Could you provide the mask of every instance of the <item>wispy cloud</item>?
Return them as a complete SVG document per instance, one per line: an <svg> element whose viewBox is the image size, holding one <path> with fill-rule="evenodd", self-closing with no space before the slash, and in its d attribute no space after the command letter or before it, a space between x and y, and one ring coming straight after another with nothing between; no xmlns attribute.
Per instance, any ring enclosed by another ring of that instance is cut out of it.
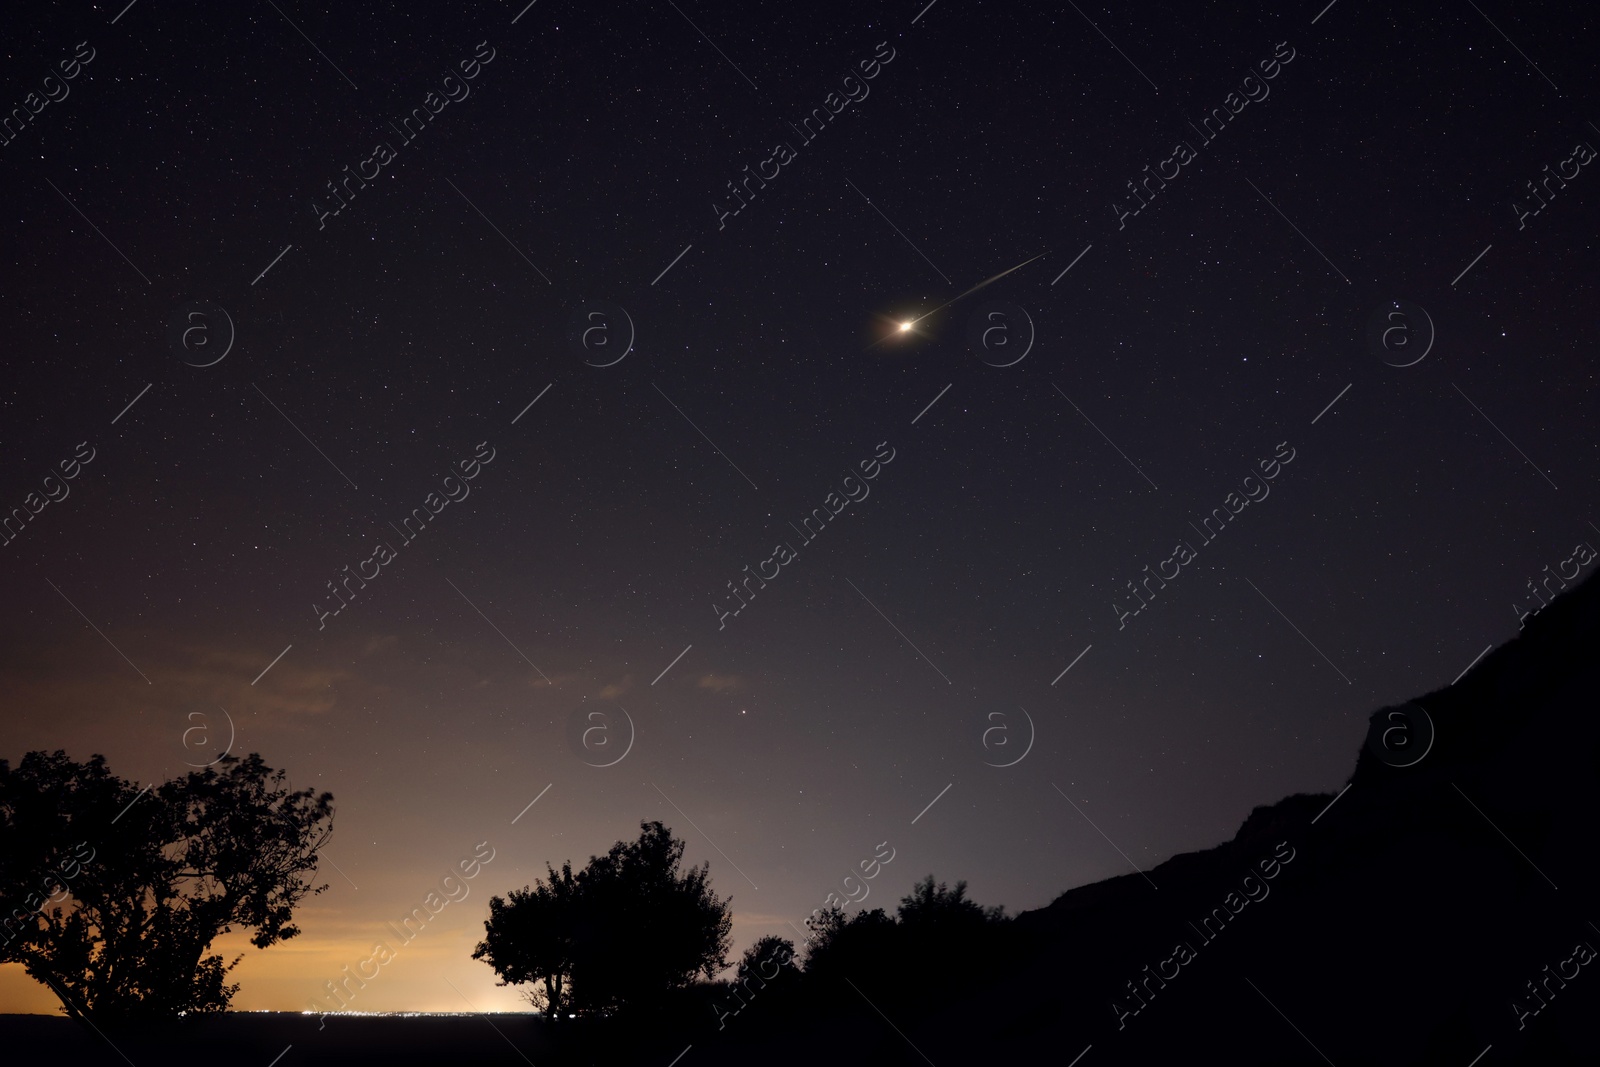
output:
<svg viewBox="0 0 1600 1067"><path fill-rule="evenodd" d="M718 693L743 687L743 679L737 675L721 675L714 673L707 673L698 679L697 686L701 688L706 688Z"/></svg>

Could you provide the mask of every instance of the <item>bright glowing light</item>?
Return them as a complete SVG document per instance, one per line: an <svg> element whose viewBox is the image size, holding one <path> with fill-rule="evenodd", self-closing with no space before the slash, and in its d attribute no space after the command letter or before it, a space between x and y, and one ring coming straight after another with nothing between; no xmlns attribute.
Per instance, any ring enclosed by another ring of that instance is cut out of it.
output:
<svg viewBox="0 0 1600 1067"><path fill-rule="evenodd" d="M908 332L913 328L913 322L907 321L899 324L898 328L901 333Z"/></svg>

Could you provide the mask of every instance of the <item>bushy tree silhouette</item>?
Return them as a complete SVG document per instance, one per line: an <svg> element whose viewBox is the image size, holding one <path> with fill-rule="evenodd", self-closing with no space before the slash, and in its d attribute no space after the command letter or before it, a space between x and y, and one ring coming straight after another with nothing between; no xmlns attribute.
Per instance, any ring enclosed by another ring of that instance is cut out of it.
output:
<svg viewBox="0 0 1600 1067"><path fill-rule="evenodd" d="M812 996L827 1000L843 993L849 998L864 994L886 1011L920 1011L944 994L936 987L950 975L988 975L1003 967L1011 938L1003 907L986 908L967 898L965 881L952 888L929 875L914 884L910 893L901 899L893 917L880 908L848 914L836 905L808 920L808 939L803 976Z"/></svg>
<svg viewBox="0 0 1600 1067"><path fill-rule="evenodd" d="M780 936L768 935L762 937L745 951L735 973L741 981L753 975L767 982L786 980L779 976L793 974L796 954L793 942Z"/></svg>
<svg viewBox="0 0 1600 1067"><path fill-rule="evenodd" d="M547 863L548 879L536 879L535 885L489 900L490 918L485 922L486 936L473 952L473 958L486 961L501 978L500 985L534 984L526 994L530 1002L555 1020L570 1007L570 987L577 923L578 887L569 861L558 872Z"/></svg>
<svg viewBox="0 0 1600 1067"><path fill-rule="evenodd" d="M897 950L896 921L881 908L861 911L848 918L842 908L834 904L812 920L808 920L809 937L805 958L805 975L814 980L880 969Z"/></svg>
<svg viewBox="0 0 1600 1067"><path fill-rule="evenodd" d="M898 905L898 950L894 963L902 978L877 995L887 996L891 1002L908 1006L933 992L926 988L932 975L959 975L989 980L1006 967L1009 928L1001 906L986 908L966 896L967 882L959 881L952 888L928 875L917 883Z"/></svg>
<svg viewBox="0 0 1600 1067"><path fill-rule="evenodd" d="M298 934L291 915L303 896L326 889L309 884L318 851L331 834L332 794L284 789L285 773L266 766L259 755L222 757L218 765L144 790L108 772L102 755L80 764L60 752L29 752L15 769L0 759L0 893L5 893L0 961L22 963L28 975L50 986L69 1015L98 1022L156 1018L225 1009L237 987L224 981L233 964L206 952L216 937L237 927L255 930L250 942L260 949ZM63 864L63 855L87 841L89 858L74 850L75 870ZM50 895L27 890L37 879ZM44 880L59 867L58 887Z"/></svg>
<svg viewBox="0 0 1600 1067"><path fill-rule="evenodd" d="M679 872L685 845L659 821L642 823L638 841L617 843L605 856L593 856L583 870L572 876L569 863L536 886L491 899L485 937L473 954L493 967L504 985L540 981L545 988L534 997L577 1015L599 1015L658 1003L665 994L688 986L698 974L708 979L727 967L731 925L730 901L720 900L709 887L709 863Z"/></svg>
<svg viewBox="0 0 1600 1067"><path fill-rule="evenodd" d="M986 909L966 897L966 881L958 881L953 890L945 883L936 883L930 873L914 885L911 893L902 898L897 910L900 922L909 927L973 927L1004 919L1004 907L999 905Z"/></svg>

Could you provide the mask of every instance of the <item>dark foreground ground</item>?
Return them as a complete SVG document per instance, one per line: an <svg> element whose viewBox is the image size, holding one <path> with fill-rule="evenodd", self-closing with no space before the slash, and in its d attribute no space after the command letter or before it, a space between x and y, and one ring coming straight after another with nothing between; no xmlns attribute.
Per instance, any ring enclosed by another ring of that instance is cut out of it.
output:
<svg viewBox="0 0 1600 1067"><path fill-rule="evenodd" d="M1062 894L1050 905L972 934L863 939L835 969L762 987L723 1027L704 992L687 994L656 1017L550 1024L536 1017L330 1017L250 1014L187 1020L154 1033L113 1034L117 1050L70 1020L41 1016L0 1016L0 1064L153 1064L227 1061L245 1067L321 1064L635 1064L656 1067L817 1064L932 1065L1040 1063L1069 1067L1121 1064L1338 1065L1600 1065L1600 584L1592 580L1540 611L1516 640L1488 654L1460 680L1399 708L1378 709L1343 792L1290 797L1252 812L1231 842Z"/></svg>
<svg viewBox="0 0 1600 1067"><path fill-rule="evenodd" d="M110 1044L84 1026L65 1018L40 1015L0 1015L0 1062L19 1067L36 1064L117 1065L130 1061L138 1067L177 1063L227 1063L234 1067L268 1067L281 1052L277 1067L314 1064L361 1064L379 1057L385 1064L466 1063L487 1065L545 1063L553 1053L536 1016L496 1016L492 1022L506 1036L503 1040L484 1019L467 1016L355 1017L330 1019L320 1031L318 1019L297 1014L243 1013L180 1022L153 1032L108 1034Z"/></svg>
<svg viewBox="0 0 1600 1067"><path fill-rule="evenodd" d="M185 1022L142 1034L116 1033L107 1040L68 1018L34 1015L0 1015L0 1063L13 1067L28 1065L162 1065L224 1062L231 1067L298 1067L376 1063L391 1067L452 1064L486 1067L564 1064L648 1064L667 1067L682 1053L676 1067L703 1067L707 1064L818 1062L809 1041L802 1052L788 1036L761 1026L729 1026L719 1035L713 1029L690 1025L682 1043L670 1034L564 1025L559 1033L537 1016L394 1016L333 1018L319 1031L317 1019L294 1014L243 1013ZM828 1029L831 1041L842 1040L831 1062L889 1064L926 1063L881 1021L861 1018Z"/></svg>

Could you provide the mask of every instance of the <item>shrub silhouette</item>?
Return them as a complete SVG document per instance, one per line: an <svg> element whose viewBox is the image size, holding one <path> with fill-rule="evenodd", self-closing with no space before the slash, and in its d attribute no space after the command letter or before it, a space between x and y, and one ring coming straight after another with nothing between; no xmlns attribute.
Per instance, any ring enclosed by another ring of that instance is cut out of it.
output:
<svg viewBox="0 0 1600 1067"><path fill-rule="evenodd" d="M331 831L332 794L283 789L285 774L267 767L259 755L222 757L217 766L144 790L108 772L103 755L78 764L60 751L51 754L29 752L15 769L0 759L0 894L4 902L0 962L21 962L30 976L50 986L72 1018L113 1022L225 1010L238 987L224 981L234 964L206 952L216 937L237 927L253 929L252 944L263 949L300 933L291 922L294 908L306 894L322 892L307 880Z"/></svg>

